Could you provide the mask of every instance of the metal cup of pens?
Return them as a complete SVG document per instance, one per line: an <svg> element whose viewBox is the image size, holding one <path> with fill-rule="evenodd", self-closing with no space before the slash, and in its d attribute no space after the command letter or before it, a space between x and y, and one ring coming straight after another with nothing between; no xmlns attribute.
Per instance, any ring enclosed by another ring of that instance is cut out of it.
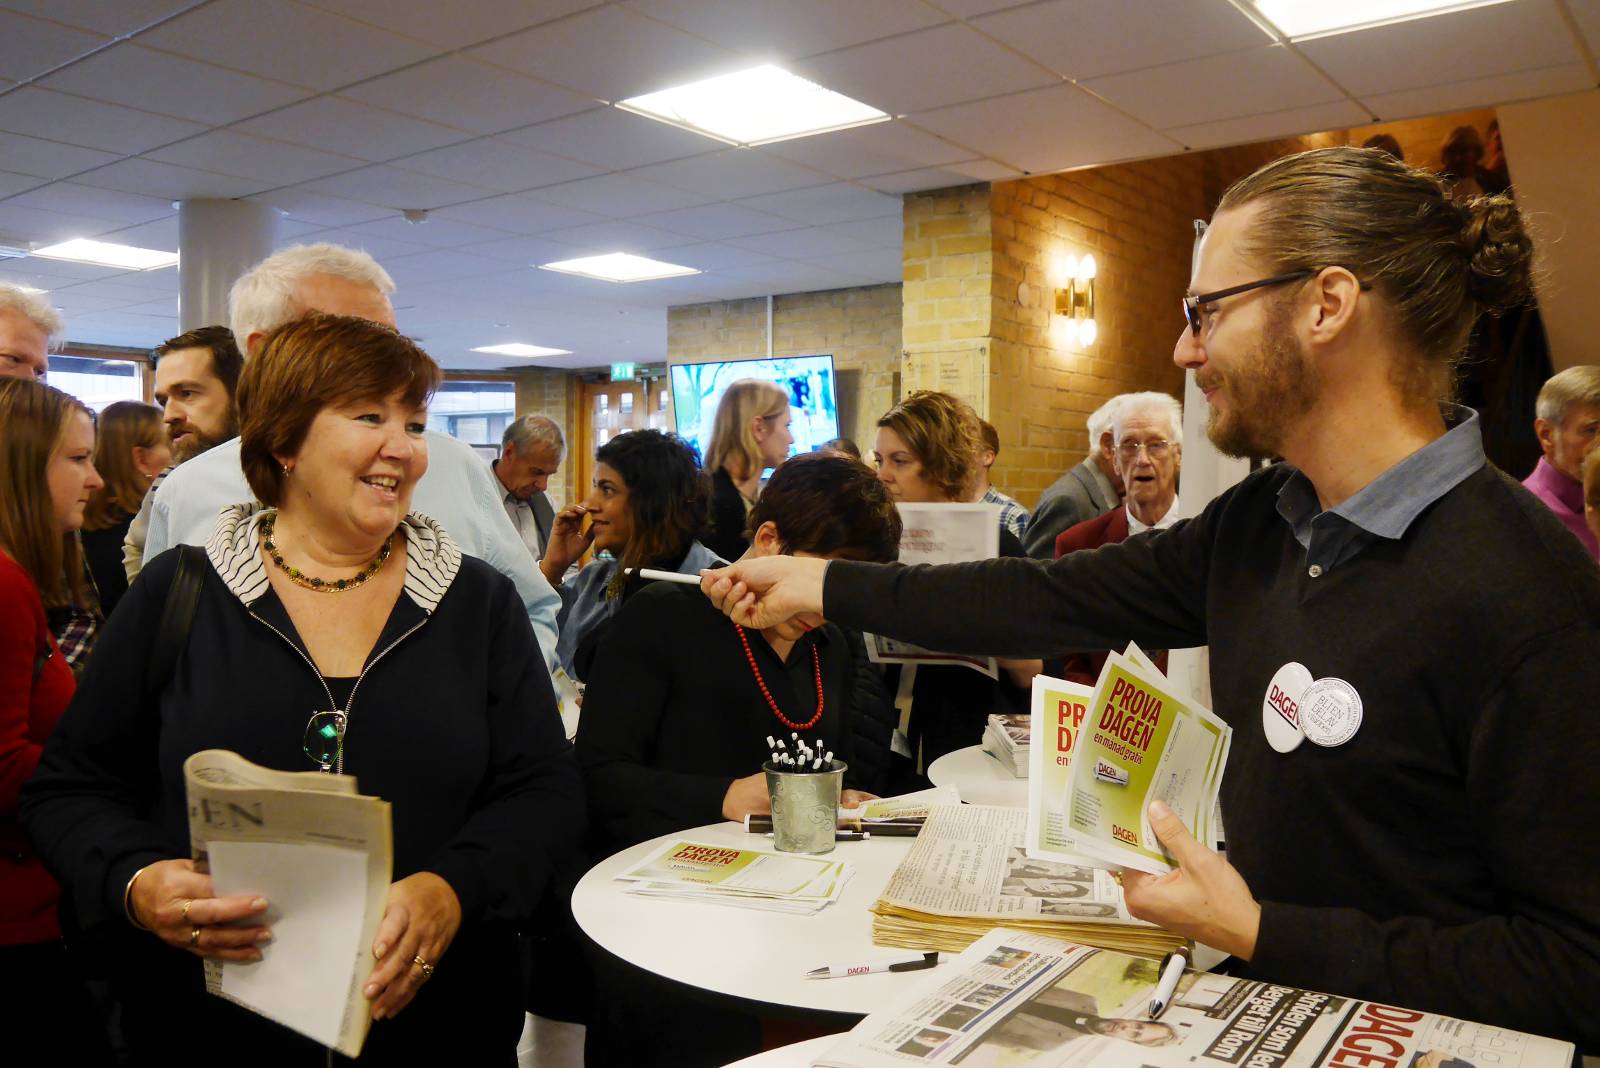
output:
<svg viewBox="0 0 1600 1068"><path fill-rule="evenodd" d="M777 851L816 854L830 853L835 847L837 813L846 763L839 761L827 760L814 769L810 762L803 765L785 764L769 761L763 765L771 803L774 846Z"/></svg>

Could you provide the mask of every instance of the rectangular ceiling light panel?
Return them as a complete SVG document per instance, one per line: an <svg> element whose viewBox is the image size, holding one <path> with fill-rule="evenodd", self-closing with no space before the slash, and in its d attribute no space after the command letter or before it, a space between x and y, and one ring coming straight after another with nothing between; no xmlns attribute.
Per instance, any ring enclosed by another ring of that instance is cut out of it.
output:
<svg viewBox="0 0 1600 1068"><path fill-rule="evenodd" d="M1302 40L1418 18L1445 14L1505 2L1509 0L1251 0L1260 14L1292 40Z"/></svg>
<svg viewBox="0 0 1600 1068"><path fill-rule="evenodd" d="M34 250L32 255L45 258L92 264L128 270L145 271L175 266L179 261L178 254L88 239L75 239Z"/></svg>
<svg viewBox="0 0 1600 1068"><path fill-rule="evenodd" d="M625 100L618 107L739 146L759 145L884 121L890 115L771 65L767 65Z"/></svg>
<svg viewBox="0 0 1600 1068"><path fill-rule="evenodd" d="M472 348L472 352L518 357L539 357L571 354L571 350L560 349L522 343L509 343Z"/></svg>
<svg viewBox="0 0 1600 1068"><path fill-rule="evenodd" d="M694 268L672 264L627 253L612 253L538 265L540 269L622 283L644 281L702 273Z"/></svg>

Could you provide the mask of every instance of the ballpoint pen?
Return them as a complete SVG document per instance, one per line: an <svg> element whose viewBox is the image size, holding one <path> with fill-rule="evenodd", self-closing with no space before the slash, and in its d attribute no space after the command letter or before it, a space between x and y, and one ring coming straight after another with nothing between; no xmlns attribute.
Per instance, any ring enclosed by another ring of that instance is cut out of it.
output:
<svg viewBox="0 0 1600 1068"><path fill-rule="evenodd" d="M1148 1016L1152 1019L1159 1018L1171 1002L1188 962L1186 951L1174 951L1166 955L1161 962L1158 981L1149 1006Z"/></svg>
<svg viewBox="0 0 1600 1068"><path fill-rule="evenodd" d="M806 972L807 979L843 977L884 972L896 972L922 970L934 967L939 963L940 954L936 952L918 953L896 958L886 958L882 960L842 965L824 965Z"/></svg>

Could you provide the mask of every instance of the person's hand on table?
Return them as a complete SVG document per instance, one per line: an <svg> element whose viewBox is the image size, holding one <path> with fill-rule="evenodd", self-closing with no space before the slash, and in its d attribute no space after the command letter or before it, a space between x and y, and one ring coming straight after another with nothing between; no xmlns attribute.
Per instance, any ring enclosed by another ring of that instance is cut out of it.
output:
<svg viewBox="0 0 1600 1068"><path fill-rule="evenodd" d="M268 925L241 925L267 910L267 900L253 895L215 896L210 876L196 871L191 860L170 860L153 863L136 873L126 901L131 918L168 944L199 956L238 961L261 960L259 945L272 940Z"/></svg>
<svg viewBox="0 0 1600 1068"><path fill-rule="evenodd" d="M742 823L749 815L771 815L770 797L764 771L732 781L725 794L722 806L722 814L725 819Z"/></svg>
<svg viewBox="0 0 1600 1068"><path fill-rule="evenodd" d="M840 807L845 808L857 808L869 801L878 799L879 795L860 790L846 789L841 792Z"/></svg>
<svg viewBox="0 0 1600 1068"><path fill-rule="evenodd" d="M701 571L701 587L716 608L742 626L760 630L775 626L803 613L821 613L823 609L823 580L829 561L825 559L774 556L742 560L724 568Z"/></svg>
<svg viewBox="0 0 1600 1068"><path fill-rule="evenodd" d="M1154 831L1179 864L1179 870L1159 876L1128 870L1121 877L1130 914L1247 961L1254 955L1262 911L1239 872L1215 851L1199 843L1166 804L1158 800L1150 805L1149 816Z"/></svg>
<svg viewBox="0 0 1600 1068"><path fill-rule="evenodd" d="M455 892L443 878L430 872L420 872L391 884L384 913L371 951L378 962L362 992L372 1003L371 1016L375 1020L393 1017L409 1003L423 983L429 978L455 937L461 923L461 907Z"/></svg>
<svg viewBox="0 0 1600 1068"><path fill-rule="evenodd" d="M541 572L553 585L559 583L567 568L588 549L593 539L593 528L584 529L584 520L588 513L582 505L571 505L554 514L544 554L540 561Z"/></svg>

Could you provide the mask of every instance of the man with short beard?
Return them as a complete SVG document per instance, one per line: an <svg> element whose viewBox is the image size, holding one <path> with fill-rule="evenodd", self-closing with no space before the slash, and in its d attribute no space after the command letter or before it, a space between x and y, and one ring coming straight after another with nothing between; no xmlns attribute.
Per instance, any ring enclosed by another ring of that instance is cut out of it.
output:
<svg viewBox="0 0 1600 1068"><path fill-rule="evenodd" d="M740 625L762 629L809 611L837 624L954 652L1030 658L1063 649L1209 647L1214 710L1234 728L1220 800L1228 828L1226 859L1195 839L1167 803L1152 802L1147 818L1177 867L1168 875L1122 874L1130 913L1234 955L1251 978L1430 1011L1574 1041L1583 1053L1600 1050L1600 833L1600 738L1592 711L1600 686L1600 569L1542 502L1485 459L1476 412L1447 403L1456 362L1479 316L1527 301L1533 245L1513 204L1502 196L1453 204L1440 179L1373 150L1329 147L1275 160L1227 190L1197 251L1174 361L1192 372L1211 409L1209 436L1228 453L1282 457L1168 530L1046 563L1009 558L918 568L785 557L744 560L701 577L706 594Z"/></svg>

